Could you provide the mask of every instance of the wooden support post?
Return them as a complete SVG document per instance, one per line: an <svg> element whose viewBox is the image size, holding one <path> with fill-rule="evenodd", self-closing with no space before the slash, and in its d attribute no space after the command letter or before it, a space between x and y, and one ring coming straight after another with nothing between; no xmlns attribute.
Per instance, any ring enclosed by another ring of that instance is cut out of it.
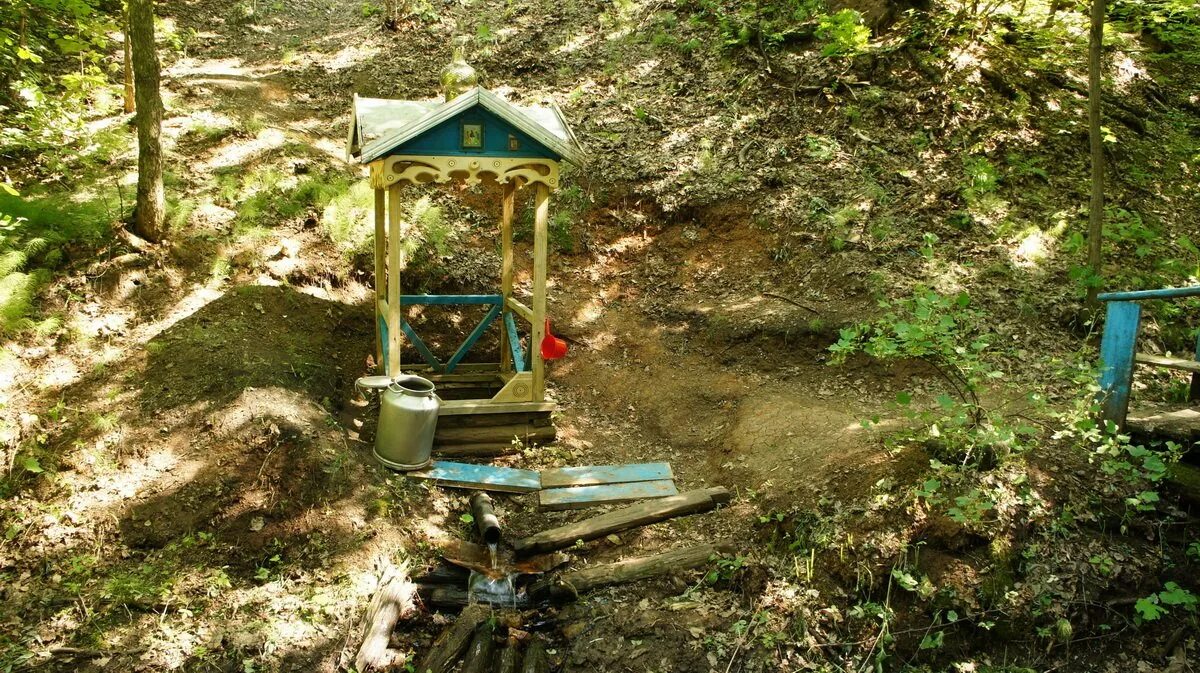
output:
<svg viewBox="0 0 1200 673"><path fill-rule="evenodd" d="M1200 372L1192 373L1189 397L1189 401L1200 401ZM1197 339L1194 357L1196 361L1200 362L1200 328L1197 329Z"/></svg>
<svg viewBox="0 0 1200 673"><path fill-rule="evenodd" d="M535 638L526 649L521 668L521 673L547 673L549 670L549 664L544 646L540 640Z"/></svg>
<svg viewBox="0 0 1200 673"><path fill-rule="evenodd" d="M506 646L501 650L495 671L498 673L517 673L520 662L520 657L519 640L515 637L510 635L506 642Z"/></svg>
<svg viewBox="0 0 1200 673"><path fill-rule="evenodd" d="M422 673L446 673L467 649L476 629L486 618L487 612L481 605L470 605L465 608L454 623L443 632L434 643L417 669Z"/></svg>
<svg viewBox="0 0 1200 673"><path fill-rule="evenodd" d="M545 368L540 351L540 345L545 333L548 251L548 227L549 189L545 184L537 183L535 193L534 251L533 286L533 317L530 341L533 401L540 402L545 400Z"/></svg>
<svg viewBox="0 0 1200 673"><path fill-rule="evenodd" d="M509 182L504 185L502 198L501 235L501 288L503 317L505 321L511 321L511 308L507 305L512 293L514 266L512 223L514 214L516 187L515 183ZM510 372L514 371L509 334L507 330L501 329L500 355L502 372Z"/></svg>
<svg viewBox="0 0 1200 673"><path fill-rule="evenodd" d="M1127 416L1140 320L1141 306L1135 301L1108 301L1100 356L1102 364L1100 383L1102 402L1102 419L1113 422L1120 427L1124 426Z"/></svg>
<svg viewBox="0 0 1200 673"><path fill-rule="evenodd" d="M375 309L373 313L376 338L376 367L381 371L386 371L386 364L383 359L383 349L382 332L380 326L381 310L380 299L386 299L387 280L385 255L387 243L385 227L386 215L385 191L381 189L374 189L374 243Z"/></svg>
<svg viewBox="0 0 1200 673"><path fill-rule="evenodd" d="M579 540L589 541L614 533L684 515L708 511L730 501L731 496L727 489L719 487L696 490L665 498L645 502L536 534L513 542L513 548L520 557L566 548L574 544Z"/></svg>
<svg viewBox="0 0 1200 673"><path fill-rule="evenodd" d="M388 335L388 353L387 374L394 377L401 374L401 338L402 332L401 319L402 315L400 278L403 263L402 256L402 248L403 242L400 229L402 220L401 187L398 183L388 187L388 228L387 245L388 249L387 296L389 315L387 319Z"/></svg>
<svg viewBox="0 0 1200 673"><path fill-rule="evenodd" d="M493 657L493 634L491 625L486 622L478 627L474 637L464 657L461 673L486 673L490 670Z"/></svg>

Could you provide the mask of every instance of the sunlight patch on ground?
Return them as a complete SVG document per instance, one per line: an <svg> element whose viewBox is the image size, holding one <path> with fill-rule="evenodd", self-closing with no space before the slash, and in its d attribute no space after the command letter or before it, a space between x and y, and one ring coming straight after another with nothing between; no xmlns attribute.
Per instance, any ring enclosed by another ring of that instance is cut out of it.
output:
<svg viewBox="0 0 1200 673"><path fill-rule="evenodd" d="M371 60L381 52L377 46L369 45L351 45L343 48L332 55L313 58L314 63L322 66L329 71L336 71L346 69Z"/></svg>
<svg viewBox="0 0 1200 673"><path fill-rule="evenodd" d="M585 48L593 42L595 34L587 30L569 38L566 42L555 49L553 53L560 54L568 54Z"/></svg>
<svg viewBox="0 0 1200 673"><path fill-rule="evenodd" d="M210 285L208 286L197 286L187 295L176 304L162 319L142 324L135 328L132 337L135 343L144 344L157 335L180 321L188 317L209 303L225 295L224 291Z"/></svg>
<svg viewBox="0 0 1200 673"><path fill-rule="evenodd" d="M253 158L268 151L282 146L286 141L286 135L282 130L275 128L265 128L252 139L228 143L215 152L211 159L201 162L196 166L197 170L206 171L243 165L247 163Z"/></svg>

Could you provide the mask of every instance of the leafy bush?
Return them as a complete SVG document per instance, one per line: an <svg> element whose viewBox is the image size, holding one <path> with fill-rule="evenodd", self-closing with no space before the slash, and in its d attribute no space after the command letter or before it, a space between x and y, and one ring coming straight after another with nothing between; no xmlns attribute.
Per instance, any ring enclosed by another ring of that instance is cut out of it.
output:
<svg viewBox="0 0 1200 673"><path fill-rule="evenodd" d="M701 10L696 16L697 20L713 22L720 34L723 46L729 48L752 46L770 49L778 48L791 37L803 33L802 24L821 15L824 9L824 0L778 0L774 2L747 2L725 3L714 0L702 0Z"/></svg>
<svg viewBox="0 0 1200 673"><path fill-rule="evenodd" d="M826 57L850 57L867 52L871 30L863 24L861 12L850 9L844 9L833 14L821 17L816 32L817 38L824 42L821 52Z"/></svg>
<svg viewBox="0 0 1200 673"><path fill-rule="evenodd" d="M75 245L94 246L104 239L114 218L100 203L78 204L64 204L59 198L27 199L0 192L0 333L18 331L36 326L29 318L37 291L49 278L50 271L63 263L70 247Z"/></svg>

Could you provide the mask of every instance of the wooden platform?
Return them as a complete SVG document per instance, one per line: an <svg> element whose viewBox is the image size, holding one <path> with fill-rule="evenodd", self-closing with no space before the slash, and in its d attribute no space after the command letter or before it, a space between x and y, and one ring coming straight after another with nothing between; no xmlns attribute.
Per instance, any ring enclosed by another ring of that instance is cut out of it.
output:
<svg viewBox="0 0 1200 673"><path fill-rule="evenodd" d="M1136 363L1172 369L1200 374L1200 361L1193 359L1176 358L1144 353L1138 353L1135 358Z"/></svg>
<svg viewBox="0 0 1200 673"><path fill-rule="evenodd" d="M1148 409L1130 412L1127 418L1127 428L1132 434L1165 439L1185 443L1200 442L1200 406L1178 409Z"/></svg>

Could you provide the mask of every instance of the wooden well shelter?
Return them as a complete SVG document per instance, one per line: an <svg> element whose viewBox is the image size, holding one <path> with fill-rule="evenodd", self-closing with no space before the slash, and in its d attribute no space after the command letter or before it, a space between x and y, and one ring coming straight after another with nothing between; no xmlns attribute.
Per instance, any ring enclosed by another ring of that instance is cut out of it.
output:
<svg viewBox="0 0 1200 673"><path fill-rule="evenodd" d="M517 106L481 86L459 87L464 80L474 85L473 72L457 54L456 65L468 70L466 78L443 75L444 99L427 101L354 97L347 149L349 159L369 166L370 183L374 191L375 288L377 359L388 377L411 373L427 377L440 387L468 387L495 393L471 399L444 399L440 415L549 412L555 407L545 394L545 361L539 347L547 333L548 219L551 193L559 187L561 162L584 166L584 154L557 105ZM486 182L498 184L501 197L501 263L496 294L448 295L403 294L399 275L406 262L403 187L454 184L470 186ZM485 316L452 354L433 354L407 321L404 308L417 306L486 305ZM532 279L532 294L527 305L514 296L513 222L517 191L532 188L534 209ZM463 359L494 323L498 323L500 363L463 363ZM402 362L401 351L406 340L421 357L417 362ZM527 348L522 347L521 332L528 334Z"/></svg>

